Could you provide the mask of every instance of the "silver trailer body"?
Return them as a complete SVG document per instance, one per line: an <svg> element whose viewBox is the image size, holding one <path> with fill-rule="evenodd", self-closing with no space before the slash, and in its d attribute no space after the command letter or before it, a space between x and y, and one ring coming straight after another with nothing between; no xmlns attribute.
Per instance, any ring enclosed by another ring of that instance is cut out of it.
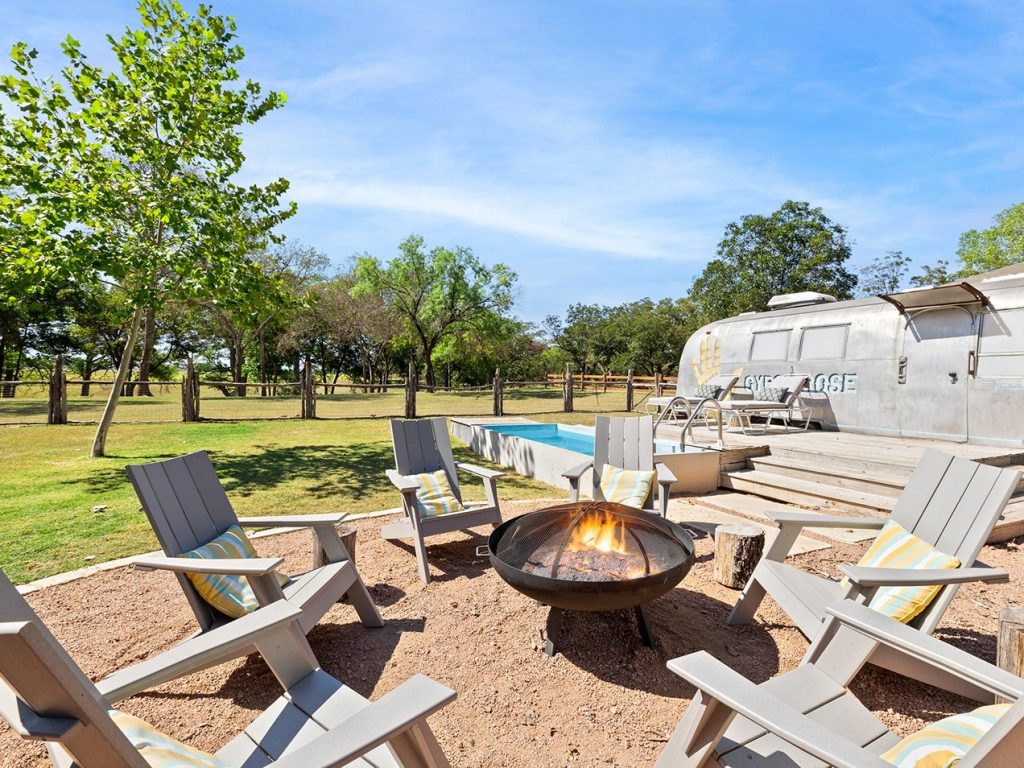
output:
<svg viewBox="0 0 1024 768"><path fill-rule="evenodd" d="M749 396L779 374L808 374L811 383L801 400L803 412L825 429L1014 446L1024 446L1024 263L949 284L865 299L798 306L728 318L705 326L688 340L679 363L680 390L688 393L715 374L739 374L741 387L733 397Z"/></svg>

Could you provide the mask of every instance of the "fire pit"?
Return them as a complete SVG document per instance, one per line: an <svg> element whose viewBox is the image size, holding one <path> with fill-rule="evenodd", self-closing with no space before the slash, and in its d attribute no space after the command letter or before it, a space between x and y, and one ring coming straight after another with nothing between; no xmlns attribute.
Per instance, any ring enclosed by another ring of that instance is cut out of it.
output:
<svg viewBox="0 0 1024 768"><path fill-rule="evenodd" d="M608 502L567 503L523 515L507 521L493 531L489 539L489 558L497 573L515 589L551 607L547 623L546 654L555 654L563 610L588 611L610 611L634 608L643 641L654 648L654 642L642 606L672 589L684 578L694 559L694 542L681 526L647 512Z"/></svg>

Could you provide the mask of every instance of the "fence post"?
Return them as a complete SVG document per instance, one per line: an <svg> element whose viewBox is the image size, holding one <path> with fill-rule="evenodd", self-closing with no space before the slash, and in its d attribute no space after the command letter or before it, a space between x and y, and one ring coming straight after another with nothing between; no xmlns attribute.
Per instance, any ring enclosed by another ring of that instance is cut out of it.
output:
<svg viewBox="0 0 1024 768"><path fill-rule="evenodd" d="M626 397L625 410L628 412L632 412L634 405L634 372L632 368L627 370L626 391Z"/></svg>
<svg viewBox="0 0 1024 768"><path fill-rule="evenodd" d="M50 379L49 386L47 424L67 424L67 380L63 370L63 358L59 353L56 358L54 371Z"/></svg>
<svg viewBox="0 0 1024 768"><path fill-rule="evenodd" d="M415 362L410 361L408 368L407 378L405 384L405 418L416 418L416 404L417 374Z"/></svg>
<svg viewBox="0 0 1024 768"><path fill-rule="evenodd" d="M563 409L565 413L573 413L573 373L571 364L567 364L563 384Z"/></svg>
<svg viewBox="0 0 1024 768"><path fill-rule="evenodd" d="M503 382L501 377L500 368L495 370L493 382L493 415L498 417L503 416Z"/></svg>
<svg viewBox="0 0 1024 768"><path fill-rule="evenodd" d="M658 371L656 371L654 376L655 380L654 385L654 397L662 397L662 380L661 382L662 374Z"/></svg>
<svg viewBox="0 0 1024 768"><path fill-rule="evenodd" d="M182 422L197 422L199 418L199 387L198 376L195 371L192 358L188 358L186 368L182 381Z"/></svg>
<svg viewBox="0 0 1024 768"><path fill-rule="evenodd" d="M316 419L316 396L311 365L307 357L304 365L301 382L302 397L301 400L301 419Z"/></svg>

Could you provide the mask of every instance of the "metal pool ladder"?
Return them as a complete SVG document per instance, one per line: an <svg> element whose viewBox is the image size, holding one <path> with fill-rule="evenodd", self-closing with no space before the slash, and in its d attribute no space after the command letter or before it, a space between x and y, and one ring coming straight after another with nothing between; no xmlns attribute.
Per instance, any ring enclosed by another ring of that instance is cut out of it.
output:
<svg viewBox="0 0 1024 768"><path fill-rule="evenodd" d="M689 432L692 440L692 423L706 403L712 403L718 412L717 424L718 438L715 447L720 450L724 448L723 433L723 412L720 404L715 398L705 397L695 407L690 410L690 414L682 430L679 443L681 452L685 451L686 437ZM657 428L665 417L670 413L677 402L683 402L688 404L688 398L678 395L671 400L655 422L653 430L655 437Z"/></svg>

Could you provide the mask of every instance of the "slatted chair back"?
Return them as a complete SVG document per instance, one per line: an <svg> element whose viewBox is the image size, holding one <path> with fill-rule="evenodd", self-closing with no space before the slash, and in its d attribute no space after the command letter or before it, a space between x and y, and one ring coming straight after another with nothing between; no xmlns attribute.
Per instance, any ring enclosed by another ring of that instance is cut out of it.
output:
<svg viewBox="0 0 1024 768"><path fill-rule="evenodd" d="M604 499L600 486L601 476L605 465L633 471L654 471L654 440L653 419L651 415L636 417L611 417L598 415L595 424L595 444L593 473L593 498L600 501ZM655 484L652 482L652 489L647 498L643 509L654 510Z"/></svg>
<svg viewBox="0 0 1024 768"><path fill-rule="evenodd" d="M461 502L462 498L449 436L444 416L420 419L392 419L390 423L396 466L396 470L402 475L412 475L435 472L440 469L444 469L455 497Z"/></svg>
<svg viewBox="0 0 1024 768"><path fill-rule="evenodd" d="M715 399L723 400L728 397L740 378L735 375L720 375L710 379L707 383L715 386L720 389L719 396Z"/></svg>
<svg viewBox="0 0 1024 768"><path fill-rule="evenodd" d="M81 768L147 768L148 764L112 721L108 713L109 707L95 687L42 622L4 574L0 571L0 715L23 737L46 742L56 765L69 766L73 763Z"/></svg>
<svg viewBox="0 0 1024 768"><path fill-rule="evenodd" d="M164 553L168 556L174 557L204 545L239 522L206 451L199 451L187 455L153 463L126 466L127 473ZM201 627L205 630L227 618L213 609L200 596L184 573L175 573Z"/></svg>
<svg viewBox="0 0 1024 768"><path fill-rule="evenodd" d="M890 519L931 544L943 553L956 556L965 567L972 566L1019 481L1020 473L927 449L894 507ZM930 633L935 627L954 596L956 585L947 585L911 624Z"/></svg>
<svg viewBox="0 0 1024 768"><path fill-rule="evenodd" d="M789 408L793 406L802 392L809 382L809 378L805 375L781 375L775 377L772 383L772 387L786 389L787 395L781 402L782 408Z"/></svg>

